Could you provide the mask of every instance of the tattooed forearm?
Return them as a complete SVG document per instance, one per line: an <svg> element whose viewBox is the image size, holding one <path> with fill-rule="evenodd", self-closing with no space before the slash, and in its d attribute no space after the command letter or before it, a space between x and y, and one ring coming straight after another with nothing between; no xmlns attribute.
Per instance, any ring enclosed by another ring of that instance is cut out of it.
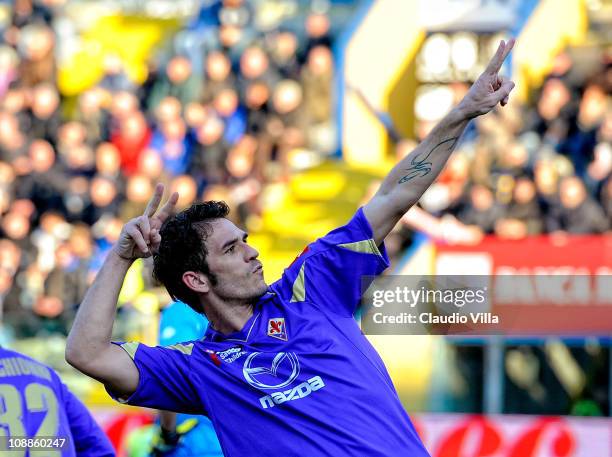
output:
<svg viewBox="0 0 612 457"><path fill-rule="evenodd" d="M445 140L439 143L421 157L418 153L412 160L410 167L406 169L406 174L398 181L398 185L404 183L416 177L423 177L430 173L432 169L432 163L428 159L433 152L440 147L449 143L448 148L449 151L453 149L459 137L454 137Z"/></svg>

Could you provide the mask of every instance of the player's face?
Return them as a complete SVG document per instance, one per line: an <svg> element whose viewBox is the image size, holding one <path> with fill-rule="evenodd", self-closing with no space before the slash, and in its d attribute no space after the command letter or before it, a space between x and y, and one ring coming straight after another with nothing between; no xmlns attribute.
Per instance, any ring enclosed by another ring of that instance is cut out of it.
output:
<svg viewBox="0 0 612 457"><path fill-rule="evenodd" d="M206 242L208 250L207 261L211 272L217 278L217 284L212 287L212 291L222 299L231 300L253 300L264 294L267 288L263 275L263 266L257 258L259 254L257 250L250 246L247 242L247 234L227 219L217 219L211 222L212 232Z"/></svg>

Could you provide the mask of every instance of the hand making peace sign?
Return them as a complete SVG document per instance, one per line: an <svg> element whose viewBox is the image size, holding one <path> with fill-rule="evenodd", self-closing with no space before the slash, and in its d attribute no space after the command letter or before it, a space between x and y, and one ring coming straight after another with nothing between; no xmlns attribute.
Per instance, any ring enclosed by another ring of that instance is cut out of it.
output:
<svg viewBox="0 0 612 457"><path fill-rule="evenodd" d="M119 256L127 260L133 260L144 257L149 257L158 250L161 242L161 237L159 232L162 225L173 212L179 196L177 192L173 193L161 210L157 211L164 192L164 186L161 184L157 184L154 195L149 202L142 216L130 220L123 228L114 249Z"/></svg>
<svg viewBox="0 0 612 457"><path fill-rule="evenodd" d="M503 77L498 74L504 61L512 49L515 42L513 38L507 42L501 41L498 49L485 70L473 84L459 105L460 110L469 118L473 118L480 115L488 113L499 103L503 106L507 104L510 93L515 85L512 81Z"/></svg>

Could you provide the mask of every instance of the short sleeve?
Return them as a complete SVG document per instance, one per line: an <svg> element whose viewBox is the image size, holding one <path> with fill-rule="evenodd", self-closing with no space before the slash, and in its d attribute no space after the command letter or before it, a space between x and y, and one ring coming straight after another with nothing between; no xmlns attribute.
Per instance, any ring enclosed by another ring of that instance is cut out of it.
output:
<svg viewBox="0 0 612 457"><path fill-rule="evenodd" d="M204 414L204 409L190 378L190 361L194 343L177 344L169 347L152 347L139 343L113 343L122 347L132 358L139 372L139 381L136 391L127 399L119 397L107 388L108 393L119 402L131 405L178 412Z"/></svg>
<svg viewBox="0 0 612 457"><path fill-rule="evenodd" d="M290 302L308 301L341 316L349 317L355 313L361 298L363 276L377 276L390 265L384 244L377 246L373 238L373 232L361 207L350 221L307 246L303 253L285 270L281 279L270 288Z"/></svg>
<svg viewBox="0 0 612 457"><path fill-rule="evenodd" d="M93 418L86 407L80 401L75 395L70 392L66 386L62 384L62 394L65 412L68 419L72 437L77 455L80 457L115 457L115 452L107 436Z"/></svg>

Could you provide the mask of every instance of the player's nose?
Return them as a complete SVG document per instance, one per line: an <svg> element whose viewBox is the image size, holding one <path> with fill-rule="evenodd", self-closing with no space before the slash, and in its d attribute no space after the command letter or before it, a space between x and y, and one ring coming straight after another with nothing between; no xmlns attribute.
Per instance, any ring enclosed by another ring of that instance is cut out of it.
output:
<svg viewBox="0 0 612 457"><path fill-rule="evenodd" d="M257 258L259 256L259 252L254 248L251 246L247 244L246 247L245 254L246 252L246 261L250 261Z"/></svg>

